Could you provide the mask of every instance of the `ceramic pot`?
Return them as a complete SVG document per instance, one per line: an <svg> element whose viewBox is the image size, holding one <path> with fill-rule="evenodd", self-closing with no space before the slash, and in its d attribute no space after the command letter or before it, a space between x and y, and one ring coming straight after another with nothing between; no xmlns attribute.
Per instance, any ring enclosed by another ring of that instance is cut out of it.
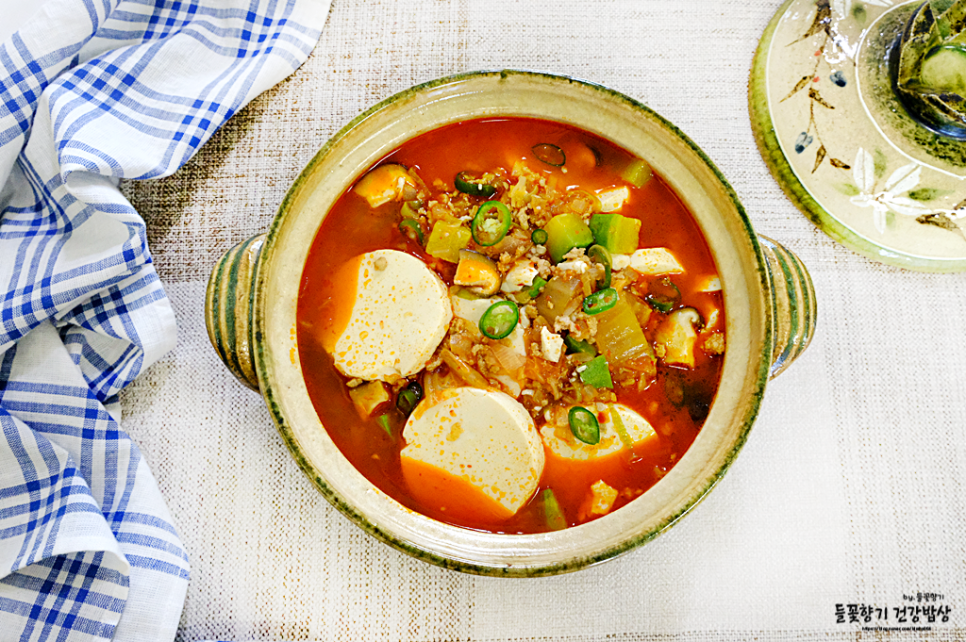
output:
<svg viewBox="0 0 966 642"><path fill-rule="evenodd" d="M214 267L207 294L206 315L211 341L225 363L240 380L263 395L280 434L299 466L331 503L373 536L413 556L456 570L490 575L535 576L572 571L619 555L657 536L695 506L724 474L746 440L769 378L778 374L806 348L815 327L816 311L812 282L800 261L778 244L755 234L733 190L707 156L677 128L641 103L601 86L564 77L517 71L468 73L433 81L402 92L357 117L324 145L291 187L268 232L232 248ZM310 401L302 374L295 329L298 288L307 254L318 227L337 198L369 167L409 138L454 121L502 115L539 118L567 123L602 136L647 160L688 206L709 243L723 286L728 342L719 389L704 426L688 451L663 479L635 501L600 519L562 531L532 535L488 534L448 525L411 511L385 495L354 469L330 439Z"/></svg>

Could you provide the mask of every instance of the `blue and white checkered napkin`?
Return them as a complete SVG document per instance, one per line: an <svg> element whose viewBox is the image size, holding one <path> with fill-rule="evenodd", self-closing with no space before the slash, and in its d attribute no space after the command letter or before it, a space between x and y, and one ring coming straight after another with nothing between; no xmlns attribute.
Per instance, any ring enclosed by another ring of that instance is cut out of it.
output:
<svg viewBox="0 0 966 642"><path fill-rule="evenodd" d="M218 127L255 96L291 73L310 54L324 23L329 3L322 0L49 0L29 25L0 46L0 436L0 639L25 641L106 639L146 641L174 638L189 578L189 561L159 490L136 445L119 427L118 392L175 344L175 319L151 261L143 221L117 188L119 178L144 179L169 175L187 161Z"/></svg>

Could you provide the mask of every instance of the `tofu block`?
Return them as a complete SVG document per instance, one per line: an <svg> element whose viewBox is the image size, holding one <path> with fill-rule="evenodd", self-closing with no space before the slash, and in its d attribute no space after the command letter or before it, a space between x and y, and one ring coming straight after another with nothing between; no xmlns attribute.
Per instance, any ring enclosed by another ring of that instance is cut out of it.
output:
<svg viewBox="0 0 966 642"><path fill-rule="evenodd" d="M671 252L665 248L644 248L632 253L630 259L630 267L642 274L654 276L683 273L684 269Z"/></svg>
<svg viewBox="0 0 966 642"><path fill-rule="evenodd" d="M545 463L544 449L531 417L522 405L502 392L463 387L445 390L427 397L405 423L403 434L406 445L400 453L403 475L412 493L425 502L450 514L489 519L506 519L523 507L536 491Z"/></svg>
<svg viewBox="0 0 966 642"><path fill-rule="evenodd" d="M600 431L600 441L594 445L587 444L576 439L568 425L560 426L546 424L540 428L540 435L549 451L559 458L572 461L593 461L617 454L626 447L615 426L613 419L613 412L618 415L631 444L636 446L657 438L656 432L646 419L624 404L598 404L593 408L598 416ZM600 421L602 414L606 420Z"/></svg>
<svg viewBox="0 0 966 642"><path fill-rule="evenodd" d="M351 261L337 278L356 280L355 294L344 328L332 327L324 329L323 344L332 355L337 369L348 377L372 380L390 381L398 377L407 377L422 370L447 332L453 315L446 286L436 274L417 258L396 250L379 250L357 257L358 267L354 270Z"/></svg>

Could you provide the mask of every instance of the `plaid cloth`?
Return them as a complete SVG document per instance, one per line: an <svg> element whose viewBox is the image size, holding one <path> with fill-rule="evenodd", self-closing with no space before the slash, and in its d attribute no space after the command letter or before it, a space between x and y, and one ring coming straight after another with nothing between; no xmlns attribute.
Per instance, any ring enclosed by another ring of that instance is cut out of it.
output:
<svg viewBox="0 0 966 642"><path fill-rule="evenodd" d="M326 17L328 3L314 0L49 0L31 24L0 45L0 436L0 639L25 641L109 639L142 641L174 638L190 575L188 558L159 490L138 448L121 429L117 393L175 344L175 319L146 247L145 223L117 189L119 178L145 179L169 175L186 162L222 124L250 100L295 70L312 51Z"/></svg>

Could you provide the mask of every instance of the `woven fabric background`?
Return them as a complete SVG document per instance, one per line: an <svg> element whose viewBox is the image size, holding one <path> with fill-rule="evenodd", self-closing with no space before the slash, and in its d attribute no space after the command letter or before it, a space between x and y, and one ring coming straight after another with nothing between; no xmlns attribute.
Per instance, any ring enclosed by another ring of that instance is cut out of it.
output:
<svg viewBox="0 0 966 642"><path fill-rule="evenodd" d="M747 76L758 39L779 3L730 0L559 0L549 5L501 0L334 0L321 40L307 63L288 80L256 100L217 134L185 168L166 180L124 185L125 192L146 220L155 261L181 325L178 347L123 393L124 427L140 446L158 480L192 561L193 572L179 635L182 640L572 640L669 641L846 639L963 639L966 635L966 331L966 275L929 275L888 268L866 260L827 238L788 202L758 155L747 116ZM739 459L715 491L677 526L648 545L614 561L567 576L534 580L502 580L458 574L416 561L370 538L327 504L299 471L277 435L260 397L235 382L208 343L203 320L204 285L215 258L234 244L266 229L290 183L325 140L365 108L413 84L461 71L507 67L535 69L590 79L641 100L675 123L704 148L734 186L758 231L780 241L800 256L811 271L819 302L819 329L807 353L770 385L755 428ZM934 624L931 632L863 633L858 625L836 623L836 603L860 603L896 607L916 592L937 592L952 610L950 622Z"/></svg>

